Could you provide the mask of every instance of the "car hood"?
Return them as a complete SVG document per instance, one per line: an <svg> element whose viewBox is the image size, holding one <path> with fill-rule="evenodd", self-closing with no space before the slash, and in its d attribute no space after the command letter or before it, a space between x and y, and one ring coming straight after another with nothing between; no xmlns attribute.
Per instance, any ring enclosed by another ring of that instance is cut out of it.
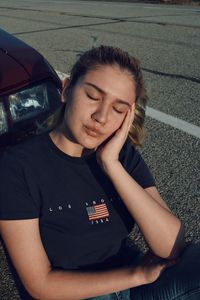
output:
<svg viewBox="0 0 200 300"><path fill-rule="evenodd" d="M0 92L11 90L18 86L28 82L30 76L22 66L5 52L1 49L0 50L0 59L1 63L0 76Z"/></svg>
<svg viewBox="0 0 200 300"><path fill-rule="evenodd" d="M0 30L0 59L1 63L0 72L0 93L6 93L9 89L9 92L13 91L17 88L21 88L27 85L41 80L50 77L54 80L59 81L55 72L48 62L47 62L43 56L30 46L1 29Z"/></svg>

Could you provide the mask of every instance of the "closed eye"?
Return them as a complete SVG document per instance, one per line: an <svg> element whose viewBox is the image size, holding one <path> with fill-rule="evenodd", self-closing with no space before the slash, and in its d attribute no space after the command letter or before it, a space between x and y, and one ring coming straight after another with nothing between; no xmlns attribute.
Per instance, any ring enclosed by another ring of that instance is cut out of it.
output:
<svg viewBox="0 0 200 300"><path fill-rule="evenodd" d="M87 94L88 98L92 99L93 100L98 100L100 99L89 94Z"/></svg>
<svg viewBox="0 0 200 300"><path fill-rule="evenodd" d="M120 114L125 113L124 111L120 111L115 108L113 108L116 112Z"/></svg>

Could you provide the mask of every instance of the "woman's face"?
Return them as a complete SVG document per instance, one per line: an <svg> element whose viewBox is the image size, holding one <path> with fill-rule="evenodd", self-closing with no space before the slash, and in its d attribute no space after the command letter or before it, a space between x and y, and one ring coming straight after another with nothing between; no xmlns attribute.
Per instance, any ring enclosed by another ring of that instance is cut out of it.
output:
<svg viewBox="0 0 200 300"><path fill-rule="evenodd" d="M85 76L81 77L65 99L66 105L64 120L64 128L67 128L68 134L70 131L70 138L72 142L77 143L83 147L83 148L92 149L97 147L109 137L120 127L125 117L128 110L135 101L136 96L135 93L135 85L131 76L127 71L122 71L116 66L102 66L94 70L89 71ZM66 88L69 83L66 83Z"/></svg>

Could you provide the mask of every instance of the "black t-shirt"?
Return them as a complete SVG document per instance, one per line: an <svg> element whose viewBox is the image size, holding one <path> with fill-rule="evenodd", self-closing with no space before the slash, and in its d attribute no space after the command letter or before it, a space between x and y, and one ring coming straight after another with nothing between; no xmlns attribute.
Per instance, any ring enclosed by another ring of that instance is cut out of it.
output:
<svg viewBox="0 0 200 300"><path fill-rule="evenodd" d="M97 162L95 152L87 157L71 157L60 150L52 141L48 133L44 133L5 151L0 161L0 220L10 220L40 218L40 231L43 244L53 268L69 269L89 269L115 265L119 260L119 254L123 247L124 242L134 225L134 221L115 189L111 181L101 168ZM147 166L138 151L134 149L128 138L120 153L120 161L129 174L144 188L156 185Z"/></svg>

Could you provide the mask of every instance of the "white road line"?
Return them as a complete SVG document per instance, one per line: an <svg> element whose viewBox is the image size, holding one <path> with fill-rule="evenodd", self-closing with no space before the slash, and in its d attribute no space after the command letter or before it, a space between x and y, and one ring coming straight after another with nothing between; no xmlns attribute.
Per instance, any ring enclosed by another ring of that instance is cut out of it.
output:
<svg viewBox="0 0 200 300"><path fill-rule="evenodd" d="M200 139L200 127L197 126L187 122L183 120L172 116L147 106L146 111L146 115L158 121L167 125L169 125L184 132ZM61 80L63 80L67 77L69 76L69 75L62 72L56 70L57 73Z"/></svg>
<svg viewBox="0 0 200 300"><path fill-rule="evenodd" d="M69 74L64 73L57 70L56 71L56 72L61 80L63 81L66 77L69 77Z"/></svg>
<svg viewBox="0 0 200 300"><path fill-rule="evenodd" d="M180 119L177 118L162 112L149 107L147 107L146 111L146 115L165 124L169 125L175 128L183 131L198 138L200 138L200 127L197 126Z"/></svg>

